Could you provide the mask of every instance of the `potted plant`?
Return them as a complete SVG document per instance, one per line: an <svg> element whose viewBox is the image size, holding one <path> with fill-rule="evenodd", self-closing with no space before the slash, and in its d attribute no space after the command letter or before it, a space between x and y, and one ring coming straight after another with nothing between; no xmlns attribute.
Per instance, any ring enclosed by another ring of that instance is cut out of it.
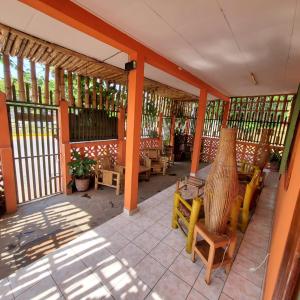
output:
<svg viewBox="0 0 300 300"><path fill-rule="evenodd" d="M75 188L76 186L77 191L86 191L89 187L90 180L90 176L92 173L92 166L96 164L96 161L92 159L85 157L81 157L81 156L78 152L74 151L73 154L74 159L70 162L69 161L68 165L70 169L70 172L73 178L73 183L75 183Z"/></svg>
<svg viewBox="0 0 300 300"><path fill-rule="evenodd" d="M276 171L278 171L280 166L282 156L281 155L279 151L275 149L271 152L269 162L270 162L270 166L271 170Z"/></svg>

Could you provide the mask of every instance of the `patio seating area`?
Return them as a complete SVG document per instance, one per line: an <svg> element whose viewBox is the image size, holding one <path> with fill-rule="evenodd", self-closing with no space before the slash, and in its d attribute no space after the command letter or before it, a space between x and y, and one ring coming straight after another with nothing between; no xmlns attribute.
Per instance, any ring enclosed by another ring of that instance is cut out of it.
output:
<svg viewBox="0 0 300 300"><path fill-rule="evenodd" d="M237 254L231 270L227 277L221 268L213 272L211 285L207 286L204 280L204 271L202 263L198 258L195 264L191 262L190 257L185 250L185 240L181 232L171 228L173 197L175 185L169 187L142 202L139 206L139 212L130 217L122 213L101 225L89 230L72 241L62 247L14 273L0 282L0 293L6 299L64 299L190 299L260 299L265 269L265 265L253 272L248 269L258 267L266 255L270 238L275 197L278 179L278 173L267 173L264 189L261 194L255 214L252 218L245 234L239 233L238 238ZM209 165L199 171L198 176L205 179L209 169Z"/></svg>

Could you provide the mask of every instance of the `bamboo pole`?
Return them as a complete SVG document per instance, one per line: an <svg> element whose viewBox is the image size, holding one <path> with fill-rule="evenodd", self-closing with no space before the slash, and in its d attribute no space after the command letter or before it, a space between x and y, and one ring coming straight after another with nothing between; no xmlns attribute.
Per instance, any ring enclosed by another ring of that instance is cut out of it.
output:
<svg viewBox="0 0 300 300"><path fill-rule="evenodd" d="M5 87L6 99L8 100L12 100L12 93L11 80L10 65L9 56L3 53L3 65L4 71Z"/></svg>
<svg viewBox="0 0 300 300"><path fill-rule="evenodd" d="M103 108L103 82L104 81L100 80L99 96L99 109L102 110Z"/></svg>
<svg viewBox="0 0 300 300"><path fill-rule="evenodd" d="M49 72L50 70L49 65L45 65L45 79L44 94L44 98L45 100L44 99L45 104L49 104Z"/></svg>
<svg viewBox="0 0 300 300"><path fill-rule="evenodd" d="M32 87L32 102L37 103L38 101L38 90L37 86L36 69L35 62L31 61L30 62L31 79Z"/></svg>
<svg viewBox="0 0 300 300"><path fill-rule="evenodd" d="M24 102L25 100L26 102L25 91L24 79L23 64L23 58L21 57L17 57L17 71L18 77L19 95L19 100Z"/></svg>
<svg viewBox="0 0 300 300"><path fill-rule="evenodd" d="M85 108L89 108L89 103L90 105L89 100L89 78L87 75L85 78L85 86L84 84L85 92Z"/></svg>
<svg viewBox="0 0 300 300"><path fill-rule="evenodd" d="M78 74L77 79L77 86L78 84L77 88L78 92L77 103L77 107L80 107L81 109L82 105L82 96L81 98L82 94L81 96L82 92L81 79L82 78L81 75Z"/></svg>
<svg viewBox="0 0 300 300"><path fill-rule="evenodd" d="M73 79L72 72L68 71L68 92L69 106L74 106L73 88Z"/></svg>
<svg viewBox="0 0 300 300"><path fill-rule="evenodd" d="M64 69L60 69L60 98L61 98L60 100L64 99L65 101L65 82L64 73Z"/></svg>
<svg viewBox="0 0 300 300"><path fill-rule="evenodd" d="M97 80L94 76L93 81L93 87L92 102L92 107L95 108L96 108L97 104L97 100L96 102L97 97L96 88Z"/></svg>
<svg viewBox="0 0 300 300"><path fill-rule="evenodd" d="M54 99L55 105L58 105L60 100L60 68L56 67L55 70L55 101Z"/></svg>

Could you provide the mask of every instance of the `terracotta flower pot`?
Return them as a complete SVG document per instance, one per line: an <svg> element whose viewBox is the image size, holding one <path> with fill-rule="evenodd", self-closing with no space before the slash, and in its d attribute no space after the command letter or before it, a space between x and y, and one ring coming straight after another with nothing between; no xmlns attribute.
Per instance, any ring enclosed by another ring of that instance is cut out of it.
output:
<svg viewBox="0 0 300 300"><path fill-rule="evenodd" d="M205 184L204 193L205 227L211 232L219 234L224 234L227 228L227 223L231 209L237 198L238 190L238 182L236 158L236 129L230 128L222 128L220 136L220 141L215 159L212 165Z"/></svg>
<svg viewBox="0 0 300 300"><path fill-rule="evenodd" d="M88 190L89 186L90 180L89 178L79 179L80 178L75 178L75 184L77 191L82 192Z"/></svg>

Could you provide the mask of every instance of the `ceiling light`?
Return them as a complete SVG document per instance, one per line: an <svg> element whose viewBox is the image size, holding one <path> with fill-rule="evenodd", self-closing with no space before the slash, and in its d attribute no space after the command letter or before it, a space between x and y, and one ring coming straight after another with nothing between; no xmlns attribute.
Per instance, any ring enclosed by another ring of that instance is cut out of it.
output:
<svg viewBox="0 0 300 300"><path fill-rule="evenodd" d="M254 73L251 72L250 75L252 82L253 80L254 85L257 85L258 83L255 77Z"/></svg>

